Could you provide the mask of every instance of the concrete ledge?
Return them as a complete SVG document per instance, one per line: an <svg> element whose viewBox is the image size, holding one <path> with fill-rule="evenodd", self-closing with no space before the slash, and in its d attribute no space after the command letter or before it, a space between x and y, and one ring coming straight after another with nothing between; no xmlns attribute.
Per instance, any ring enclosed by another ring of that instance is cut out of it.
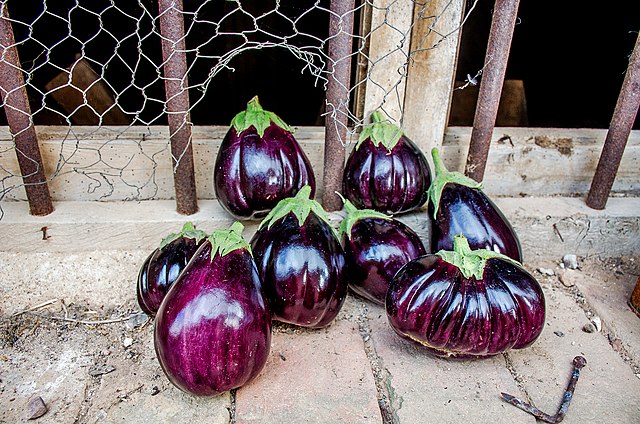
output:
<svg viewBox="0 0 640 424"><path fill-rule="evenodd" d="M206 231L229 226L234 220L220 206L216 200L201 200L199 213L189 216L177 214L174 201L116 202L56 202L54 214L43 217L30 216L26 202L3 202L1 206L4 216L0 221L1 251L12 252L62 251L73 252L120 249L125 250L150 249L156 246L164 235L179 229L187 219ZM598 255L608 257L635 255L640 249L640 197L610 198L606 210L598 211L588 208L582 198L536 197L520 198L498 198L494 200L517 230L524 250L525 258L561 258L566 252L582 256ZM430 225L426 210L401 216L400 219L413 228L425 240L429 239ZM245 237L250 238L257 228L257 222L246 222Z"/></svg>

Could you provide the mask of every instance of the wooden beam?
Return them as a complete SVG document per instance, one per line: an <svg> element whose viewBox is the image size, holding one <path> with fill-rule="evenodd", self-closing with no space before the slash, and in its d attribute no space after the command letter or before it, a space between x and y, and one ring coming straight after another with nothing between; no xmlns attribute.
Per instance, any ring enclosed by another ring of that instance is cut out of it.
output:
<svg viewBox="0 0 640 424"><path fill-rule="evenodd" d="M54 201L152 199L173 199L173 177L171 165L168 128L159 126L149 127L74 127L72 134L67 127L35 127L40 141L45 171ZM497 196L520 196L581 195L588 191L607 129L500 128L494 132L485 183L487 193ZM218 149L227 127L207 127L197 126L192 128L196 176L200 199L215 199L212 181L213 168ZM618 194L637 195L640 190L640 131L632 131L612 190ZM471 127L449 127L446 131L441 153L447 167L460 171L464 169L471 131ZM318 182L323 180L324 127L301 127L294 133L310 160ZM22 181L15 155L0 155L0 174L5 190L12 186L21 187ZM0 152L12 150L12 139L7 127L0 127ZM25 200L24 190L8 190L4 200ZM318 188L319 197L324 192L321 183Z"/></svg>
<svg viewBox="0 0 640 424"><path fill-rule="evenodd" d="M403 127L406 133L427 155L432 148L441 146L447 124L455 77L455 71L464 5L465 0L430 0L425 3L416 2L413 14L413 30L411 36L411 53L408 69L408 76L404 101L404 112Z"/></svg>
<svg viewBox="0 0 640 424"><path fill-rule="evenodd" d="M400 122L403 114L403 104L405 95L406 75L406 64L408 59L410 44L410 37L414 3L410 1L384 0L374 0L371 9L371 31L368 37L368 68L366 86L364 113L365 122L368 122L369 115L374 111L381 108L384 114L396 122Z"/></svg>

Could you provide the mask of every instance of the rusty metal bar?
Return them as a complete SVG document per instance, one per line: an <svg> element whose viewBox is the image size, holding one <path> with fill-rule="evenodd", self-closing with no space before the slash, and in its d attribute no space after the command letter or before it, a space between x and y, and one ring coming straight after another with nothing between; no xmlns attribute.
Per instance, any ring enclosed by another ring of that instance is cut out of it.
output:
<svg viewBox="0 0 640 424"><path fill-rule="evenodd" d="M47 215L54 211L44 171L44 167L35 129L31 117L31 112L14 37L12 26L10 21L7 3L3 1L0 19L0 46L2 50L2 55L0 61L0 92L10 131L15 141L15 149L26 192L31 214L39 216Z"/></svg>
<svg viewBox="0 0 640 424"><path fill-rule="evenodd" d="M639 35L632 53L627 70L607 134L602 151L586 201L587 205L591 208L601 210L605 208L613 184L631 131L640 105L640 35Z"/></svg>
<svg viewBox="0 0 640 424"><path fill-rule="evenodd" d="M335 192L341 191L342 179L345 157L345 148L343 144L347 140L351 67L355 0L331 0L330 7L328 55L329 55L329 77L326 96L327 114L325 120L325 139L323 184L324 190L322 205L328 211L341 210L342 202Z"/></svg>
<svg viewBox="0 0 640 424"><path fill-rule="evenodd" d="M479 91L469 149L465 170L466 175L479 182L483 180L491 139L495 125L498 108L504 80L511 43L516 22L519 0L496 0L492 20L488 43Z"/></svg>
<svg viewBox="0 0 640 424"><path fill-rule="evenodd" d="M169 128L174 171L174 182L176 197L177 212L186 215L191 215L198 211L192 144L191 140L192 136L189 110L190 106L188 89L186 50L182 0L158 0L159 6L159 23L162 40L162 48L164 67L164 74Z"/></svg>

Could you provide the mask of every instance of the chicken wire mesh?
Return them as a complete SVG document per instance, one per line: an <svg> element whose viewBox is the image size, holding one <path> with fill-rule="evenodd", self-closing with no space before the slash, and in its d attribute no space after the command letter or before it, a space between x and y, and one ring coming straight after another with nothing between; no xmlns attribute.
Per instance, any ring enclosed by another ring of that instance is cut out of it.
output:
<svg viewBox="0 0 640 424"><path fill-rule="evenodd" d="M11 26L15 40L12 46L3 40L3 62L9 49L16 47L20 60L18 67L24 78L24 86L3 87L3 108L14 108L5 92L26 90L30 106L29 122L36 125L45 162L46 178L55 200L138 200L173 198L171 183L158 181L158 171L179 164L180 154L172 156L167 126L169 110L166 90L167 71L162 49L161 15L157 1L73 0L4 2L0 2L4 18ZM188 114L182 113L182 126L193 126L196 139L208 128L206 138L221 138L232 117L257 93L265 106L293 125L323 125L327 119L346 126L349 136L356 134L366 121L361 100L363 87L375 87L379 93L368 107L385 111L390 99L401 96L398 89L406 81L408 65L417 51L435 48L458 28L446 33L438 31L439 17L426 12L429 2L358 0L350 13L355 21L349 56L341 58L328 57L330 6L327 0L283 0L252 2L237 0L185 1L180 11L177 4L170 4L169 12L179 11L183 18L187 76L179 80L179 91L188 93ZM4 126L0 150L0 200L25 200L24 183L16 159L16 135ZM328 103L325 92L335 62L347 60L352 64L351 80L345 91L346 116L336 115L337 106ZM369 42L378 30L392 34L392 42L374 57L369 54ZM409 49L412 29L421 20L428 24L431 37ZM382 74L377 68L391 56L399 66ZM80 194L68 194L72 184ZM412 10L408 18L398 10ZM209 195L199 190L201 199ZM396 116L402 119L402 106ZM215 157L216 151L203 152ZM468 4L466 14L474 8Z"/></svg>

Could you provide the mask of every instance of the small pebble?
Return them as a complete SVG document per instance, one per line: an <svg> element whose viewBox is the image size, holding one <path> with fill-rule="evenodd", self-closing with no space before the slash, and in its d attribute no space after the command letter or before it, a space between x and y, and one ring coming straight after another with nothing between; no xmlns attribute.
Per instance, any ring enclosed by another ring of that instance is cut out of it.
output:
<svg viewBox="0 0 640 424"><path fill-rule="evenodd" d="M600 317L596 316L595 316L591 318L591 322L595 328L597 332L600 332L602 328L602 325Z"/></svg>
<svg viewBox="0 0 640 424"><path fill-rule="evenodd" d="M565 267L571 269L577 269L578 267L577 256L573 254L567 254L563 256L562 261Z"/></svg>
<svg viewBox="0 0 640 424"><path fill-rule="evenodd" d="M123 346L126 348L130 347L133 343L133 339L129 337L128 337L123 340Z"/></svg>
<svg viewBox="0 0 640 424"><path fill-rule="evenodd" d="M595 326L591 323L588 323L583 326L582 331L586 333L593 333L597 331Z"/></svg>
<svg viewBox="0 0 640 424"><path fill-rule="evenodd" d="M145 313L141 312L142 313L133 314L130 316L126 324L127 329L132 330L138 327L139 327L145 323L149 320L149 318Z"/></svg>
<svg viewBox="0 0 640 424"><path fill-rule="evenodd" d="M38 418L43 416L47 411L47 407L43 400L40 396L35 396L29 400L27 406L27 412L26 416L27 420L34 420Z"/></svg>
<svg viewBox="0 0 640 424"><path fill-rule="evenodd" d="M566 287L571 287L575 286L575 282L573 278L571 272L573 271L566 270L562 270L562 271L558 273L558 280Z"/></svg>
<svg viewBox="0 0 640 424"><path fill-rule="evenodd" d="M544 275L551 276L555 275L555 274L554 270L546 268L538 268L538 272L539 272Z"/></svg>
<svg viewBox="0 0 640 424"><path fill-rule="evenodd" d="M564 333L560 331L554 331L554 334L559 337L564 337Z"/></svg>

